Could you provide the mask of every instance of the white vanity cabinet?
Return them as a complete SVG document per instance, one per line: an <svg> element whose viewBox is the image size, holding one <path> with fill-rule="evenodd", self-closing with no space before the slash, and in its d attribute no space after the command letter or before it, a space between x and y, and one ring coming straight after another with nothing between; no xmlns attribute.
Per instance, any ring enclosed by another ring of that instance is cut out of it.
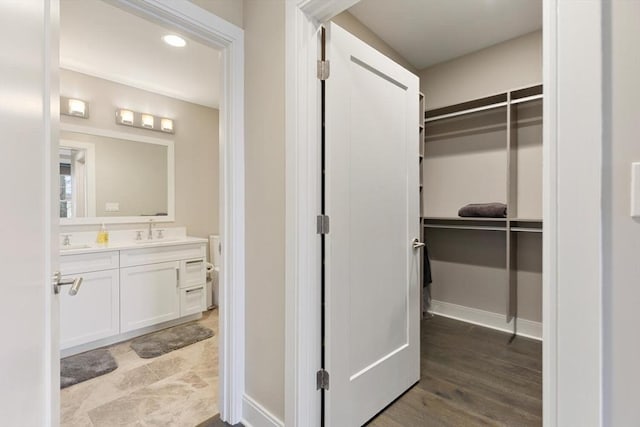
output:
<svg viewBox="0 0 640 427"><path fill-rule="evenodd" d="M108 252L61 256L60 269L63 278L74 278L80 276L84 279L77 295L71 297L68 292L69 286L61 286L60 297L60 345L61 349L69 348L116 335L119 333L119 259L117 250Z"/></svg>
<svg viewBox="0 0 640 427"><path fill-rule="evenodd" d="M206 281L205 244L191 244L142 249L124 250L120 252L121 274L121 333L131 331L204 311L206 302L204 290Z"/></svg>
<svg viewBox="0 0 640 427"><path fill-rule="evenodd" d="M83 277L83 282L77 294L73 296L69 295L69 286L63 286L60 290L60 325L61 349L65 356L96 348L184 322L196 319L198 314L206 310L206 240L189 238L188 242L177 242L132 244L112 250L96 250L92 248L85 252L61 255L61 273L64 278Z"/></svg>

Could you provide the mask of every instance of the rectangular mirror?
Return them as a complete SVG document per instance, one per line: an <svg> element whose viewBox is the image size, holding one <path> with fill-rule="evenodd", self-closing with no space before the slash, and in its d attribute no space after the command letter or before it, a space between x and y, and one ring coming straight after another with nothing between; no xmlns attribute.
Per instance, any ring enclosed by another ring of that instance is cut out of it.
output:
<svg viewBox="0 0 640 427"><path fill-rule="evenodd" d="M174 221L174 150L173 141L99 129L61 124L59 151L60 185L59 199L61 225L113 223L128 223L145 222L150 219L165 221Z"/></svg>

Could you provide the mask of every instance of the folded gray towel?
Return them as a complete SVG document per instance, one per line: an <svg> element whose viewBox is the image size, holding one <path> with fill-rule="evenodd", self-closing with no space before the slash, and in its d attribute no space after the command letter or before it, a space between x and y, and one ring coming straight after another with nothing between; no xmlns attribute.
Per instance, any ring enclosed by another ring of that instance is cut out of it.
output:
<svg viewBox="0 0 640 427"><path fill-rule="evenodd" d="M507 206L503 203L499 203L494 203L469 204L461 208L457 214L461 217L475 217L498 218L505 218L507 215Z"/></svg>

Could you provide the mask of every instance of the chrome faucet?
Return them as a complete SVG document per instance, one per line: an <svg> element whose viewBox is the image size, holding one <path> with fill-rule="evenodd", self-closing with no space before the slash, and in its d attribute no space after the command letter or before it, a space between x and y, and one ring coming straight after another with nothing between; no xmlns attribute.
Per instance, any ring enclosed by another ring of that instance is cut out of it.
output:
<svg viewBox="0 0 640 427"><path fill-rule="evenodd" d="M152 221L154 220L150 220L149 222L148 233L148 237L147 235L148 240L152 240L153 238L153 233L152 229L153 225Z"/></svg>

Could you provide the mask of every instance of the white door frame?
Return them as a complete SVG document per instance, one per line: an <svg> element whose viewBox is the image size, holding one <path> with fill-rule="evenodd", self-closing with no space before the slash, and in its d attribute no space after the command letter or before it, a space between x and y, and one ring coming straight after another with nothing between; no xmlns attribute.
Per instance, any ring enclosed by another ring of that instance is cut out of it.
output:
<svg viewBox="0 0 640 427"><path fill-rule="evenodd" d="M242 398L244 391L245 318L244 314L245 266L245 202L244 139L244 30L195 5L187 0L106 0L112 4L144 18L176 29L185 35L221 50L222 75L220 109L220 220L221 240L223 248L220 284L219 325L219 406L221 419L232 424L240 422L242 418Z"/></svg>
<svg viewBox="0 0 640 427"><path fill-rule="evenodd" d="M601 295L601 172L602 168L601 35L602 12L599 1L567 2L556 0L543 0L544 147L543 196L544 201L543 278L543 417L545 427L568 425L600 425L602 416ZM320 242L315 230L315 219L320 210L320 92L316 72L318 53L317 31L322 23L350 7L360 0L286 0L286 250L285 385L285 426L320 426L320 396L316 390L315 375L320 366Z"/></svg>

